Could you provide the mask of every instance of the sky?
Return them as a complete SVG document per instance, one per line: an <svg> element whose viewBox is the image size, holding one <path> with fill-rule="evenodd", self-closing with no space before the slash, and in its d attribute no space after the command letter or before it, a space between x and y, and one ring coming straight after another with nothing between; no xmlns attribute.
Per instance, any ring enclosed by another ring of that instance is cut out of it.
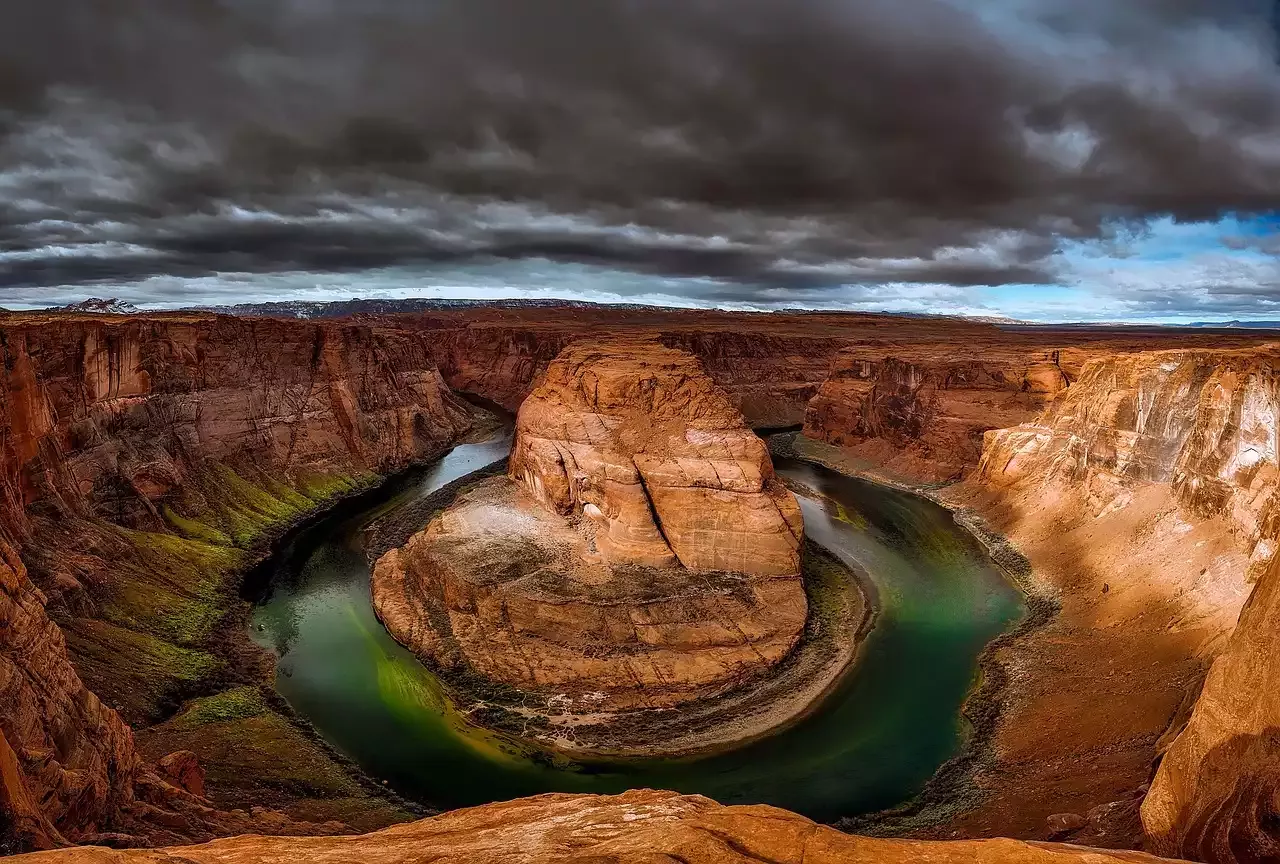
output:
<svg viewBox="0 0 1280 864"><path fill-rule="evenodd" d="M113 296L147 308L350 297L557 298L747 309L812 308L993 315L1044 321L1200 321L1280 318L1280 77L1276 0L256 0L0 1L9 6L0 36L0 306L18 310Z"/></svg>

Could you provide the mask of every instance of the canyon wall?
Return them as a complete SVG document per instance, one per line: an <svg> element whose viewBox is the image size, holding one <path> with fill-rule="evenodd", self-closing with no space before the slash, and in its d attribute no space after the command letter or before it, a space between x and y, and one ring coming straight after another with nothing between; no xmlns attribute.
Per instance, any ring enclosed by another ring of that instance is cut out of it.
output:
<svg viewBox="0 0 1280 864"><path fill-rule="evenodd" d="M1141 484L1167 484L1173 501L1194 517L1223 519L1250 557L1249 577L1257 577L1276 552L1278 471L1277 426L1280 421L1280 399L1274 367L1280 352L1260 349L1241 351L1166 351L1114 356L1088 363L1077 381L1034 422L989 433L977 474L978 482L991 487L1064 484L1082 489L1092 514L1124 506Z"/></svg>
<svg viewBox="0 0 1280 864"><path fill-rule="evenodd" d="M835 358L831 373L807 407L804 429L806 436L841 447L875 467L901 476L930 481L956 479L977 464L982 452L983 434L988 430L1016 425L1031 419L1078 374L1081 351L1072 349L1018 349L991 346L981 351L968 344L906 347L886 356L882 349L860 346L848 347Z"/></svg>
<svg viewBox="0 0 1280 864"><path fill-rule="evenodd" d="M1255 587L1226 649L1213 663L1188 724L1166 753L1141 810L1150 849L1216 864L1280 861L1280 572L1274 562Z"/></svg>
<svg viewBox="0 0 1280 864"><path fill-rule="evenodd" d="M405 864L428 861L439 864L621 864L763 864L767 862L803 862L809 864L1062 864L1155 864L1162 860L1136 852L1109 852L1075 846L1007 840L932 842L873 839L848 835L768 805L724 807L704 797L640 790L612 797L552 794L467 809L357 837L292 839L247 836L221 840L203 846L118 852L106 849L79 848L16 858L15 864L247 864L265 861L307 861L316 864Z"/></svg>
<svg viewBox="0 0 1280 864"><path fill-rule="evenodd" d="M218 686L229 670L206 646L235 599L235 577L272 533L333 497L441 449L469 427L472 411L444 386L421 335L361 325L177 316L138 319L13 316L0 323L0 544L5 552L0 609L5 638L0 641L0 731L26 793L10 788L13 772L5 770L6 798L24 827L23 844L41 845L50 825L69 838L128 829L148 807L135 793L139 781L154 785L156 775L138 759L128 726L160 719L183 698ZM40 813L21 812L32 801Z"/></svg>
<svg viewBox="0 0 1280 864"><path fill-rule="evenodd" d="M827 376L833 357L850 341L847 335L809 326L802 320L753 320L706 312L672 313L599 310L595 314L576 310L545 317L532 309L526 317L480 313L462 318L416 316L406 319L405 326L432 331L431 353L452 388L477 395L515 412L542 376L550 362L571 342L579 339L652 338L667 346L696 356L704 369L753 427L782 427L801 424L810 399ZM689 318L705 319L705 324L689 324Z"/></svg>
<svg viewBox="0 0 1280 864"><path fill-rule="evenodd" d="M1158 852L1222 860L1227 838L1257 838L1266 833L1265 803L1272 792L1265 758L1266 671L1258 646L1270 644L1275 619L1266 622L1276 543L1277 416L1276 349L1265 346L1238 350L1173 350L1110 354L1090 360L1034 421L986 433L982 459L967 480L944 493L953 502L974 508L1028 556L1035 572L1032 590L1061 607L1048 623L997 655L1010 681L996 739L999 758L987 782L1000 784L979 809L957 821L964 831L983 831L1064 810L1113 820L1104 839L1093 819L1078 837L1083 843L1140 843L1136 806L1152 769L1184 722L1211 662L1219 658L1190 725L1168 752L1143 810L1147 833ZM1236 621L1251 591L1255 592L1237 630Z"/></svg>

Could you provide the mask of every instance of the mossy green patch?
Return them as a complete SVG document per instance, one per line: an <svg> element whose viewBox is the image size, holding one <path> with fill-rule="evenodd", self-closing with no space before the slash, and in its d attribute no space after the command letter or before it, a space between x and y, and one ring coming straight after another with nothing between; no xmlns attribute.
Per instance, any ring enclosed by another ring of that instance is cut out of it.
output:
<svg viewBox="0 0 1280 864"><path fill-rule="evenodd" d="M146 758L157 759L168 753L186 749L198 753L207 771L207 782L220 808L264 806L286 810L294 819L310 821L339 820L363 832L414 818L414 814L368 790L321 744L269 706L256 687L243 687L191 702L173 719L136 734L140 748Z"/></svg>
<svg viewBox="0 0 1280 864"><path fill-rule="evenodd" d="M102 620L79 618L63 622L62 628L80 675L90 689L121 710L126 720L135 726L153 722L165 713L165 708L223 669L223 662L207 652L180 647L160 638Z"/></svg>
<svg viewBox="0 0 1280 864"><path fill-rule="evenodd" d="M225 533L196 519L185 518L166 506L163 511L166 522L179 534L189 539L220 546L233 546L231 538Z"/></svg>
<svg viewBox="0 0 1280 864"><path fill-rule="evenodd" d="M205 724L245 719L257 716L270 710L257 687L246 686L222 692L213 696L192 700L167 724L176 729L189 730Z"/></svg>

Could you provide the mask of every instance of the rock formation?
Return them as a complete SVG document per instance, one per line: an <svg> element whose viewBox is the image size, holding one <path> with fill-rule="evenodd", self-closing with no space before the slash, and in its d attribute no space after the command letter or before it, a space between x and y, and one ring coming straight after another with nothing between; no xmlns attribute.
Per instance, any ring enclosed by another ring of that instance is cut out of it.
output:
<svg viewBox="0 0 1280 864"><path fill-rule="evenodd" d="M1253 574L1266 567L1276 550L1277 518L1276 482L1280 466L1277 441L1280 409L1274 366L1280 352L1263 349L1233 352L1169 351L1114 356L1088 363L1077 380L1036 422L990 433L977 476L987 486L1066 483L1083 489L1094 514L1127 503L1136 487L1149 483L1168 484L1174 501L1194 516L1224 518L1250 554Z"/></svg>
<svg viewBox="0 0 1280 864"><path fill-rule="evenodd" d="M1166 753L1141 811L1150 847L1167 854L1221 864L1280 860L1280 567L1273 563L1255 587L1226 649L1214 662L1187 725Z"/></svg>
<svg viewBox="0 0 1280 864"><path fill-rule="evenodd" d="M79 848L15 859L15 864L255 864L262 861L304 860L316 864L407 864L424 861L445 864L654 864L665 861L689 864L759 864L763 862L804 862L808 864L960 864L1155 864L1162 860L1136 852L1109 852L1065 845L1001 840L926 842L853 837L768 805L724 807L704 797L640 790L612 797L553 794L467 809L357 837L292 839L245 836L198 846L145 851Z"/></svg>
<svg viewBox="0 0 1280 864"><path fill-rule="evenodd" d="M1000 784L984 807L959 820L962 830L980 832L1058 811L1130 811L1135 791L1148 781L1152 767L1194 699L1207 666L1222 652L1255 578L1260 587L1208 686L1196 718L1170 753L1145 808L1147 827L1161 851L1195 857L1220 855L1226 837L1259 837L1250 819L1263 819L1267 769L1256 744L1229 769L1234 748L1266 735L1265 682L1248 653L1267 643L1264 626L1244 626L1266 617L1265 585L1275 561L1276 396L1273 348L1233 351L1161 351L1108 355L1092 359L1033 422L987 433L981 463L966 482L947 491L949 499L974 507L1028 555L1035 567L1035 588L1054 597L1062 609L1047 625L999 654L1012 680L997 740L999 763L988 783ZM1128 817L1104 842L1133 843L1138 826ZM1084 842L1104 843L1089 827Z"/></svg>
<svg viewBox="0 0 1280 864"><path fill-rule="evenodd" d="M712 383L692 356L649 341L577 343L566 349L549 368L544 380L520 408L509 471L543 503L562 515L584 515L595 525L595 548L606 562L666 567L677 563L689 569L730 571L762 576L798 575L802 521L797 503L774 476L766 446L747 426L723 392Z"/></svg>
<svg viewBox="0 0 1280 864"><path fill-rule="evenodd" d="M84 685L85 680L137 722L153 719L185 691L215 685L221 663L201 647L230 607L231 579L260 542L332 495L439 450L471 424L470 410L445 388L420 336L366 326L188 316L140 317L11 316L0 330L0 537L5 559L0 580L0 729L26 792L7 790L8 808L40 810L23 818L25 843L44 844L50 826L69 837L147 828L137 784L163 785L137 757L128 726ZM157 837L182 837L163 828Z"/></svg>
<svg viewBox="0 0 1280 864"><path fill-rule="evenodd" d="M615 566L593 559L583 535L507 478L494 478L469 491L401 548L391 550L376 563L373 579L375 608L390 632L432 666L444 670L470 669L492 680L547 696L566 710L586 713L669 706L715 693L782 660L794 646L805 624L806 601L798 575L751 578L738 574L703 572L694 577L681 567Z"/></svg>
<svg viewBox="0 0 1280 864"><path fill-rule="evenodd" d="M524 690L536 690L580 711L661 707L723 691L783 659L799 640L808 610L800 574L801 517L797 501L774 476L767 449L692 356L651 340L576 342L561 353L519 412L508 478L491 480L466 494L407 543L378 560L373 578L375 608L391 633L438 669L469 669Z"/></svg>
<svg viewBox="0 0 1280 864"><path fill-rule="evenodd" d="M1129 833L1096 834L1094 813L1128 801L1146 778L1165 726L1224 644L1253 577L1259 586L1193 721L1165 760L1148 808L1148 831L1158 848L1223 859L1270 848L1271 703L1240 695L1266 691L1276 534L1273 351L1256 347L1266 334L1015 328L970 322L861 315L740 315L639 310L482 309L318 323L196 315L3 315L0 320L0 842L3 851L85 839L116 843L171 842L232 832L334 829L287 825L282 816L227 814L199 797L194 766L176 754L164 773L140 761L125 720L145 724L173 713L180 700L231 684L225 660L205 650L229 606L235 577L272 533L339 494L446 446L469 424L468 411L441 380L514 408L538 385L564 347L590 334L649 338L691 353L753 425L793 424L824 380L807 418L806 433L917 479L946 479L974 464L976 432L991 426L979 472L947 494L976 508L1026 550L1064 607L1053 625L1002 653L1012 681L983 806L944 829L1043 837L1047 816L1078 811L1088 825L1071 836L1111 844L1131 842ZM646 557L706 567L706 501L750 497L769 520L764 469L756 492L749 441L742 439L714 460L622 448L623 476L584 486L531 445L522 463L563 508L601 511L569 545L584 574ZM698 622L638 619L633 647L728 645L716 628L756 626L751 603L723 612L694 604ZM768 550L762 572L791 570L784 534L777 530L733 548ZM623 506L639 518L636 477L655 505L635 536L619 528ZM566 421L566 429L543 437L616 459ZM551 396L579 419L597 411L573 388ZM530 639L562 638L553 618L524 616ZM755 575L743 584L781 590L795 577ZM188 746L165 735L153 759ZM659 499L685 532L667 532ZM785 620L759 644L782 644ZM798 606L774 596L768 605L793 612ZM717 474L730 461L741 474Z"/></svg>

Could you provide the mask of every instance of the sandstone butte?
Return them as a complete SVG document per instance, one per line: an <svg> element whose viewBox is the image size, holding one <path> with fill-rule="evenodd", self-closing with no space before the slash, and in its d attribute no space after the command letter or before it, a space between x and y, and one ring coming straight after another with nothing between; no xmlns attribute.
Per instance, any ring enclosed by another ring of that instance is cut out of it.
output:
<svg viewBox="0 0 1280 864"><path fill-rule="evenodd" d="M357 786L323 787L261 772L325 756L270 710L201 726L203 738L165 720L188 695L218 693L241 662L209 643L235 580L274 532L329 500L458 440L473 415L449 388L516 409L565 346L583 337L648 336L693 354L753 426L799 424L826 460L902 483L965 477L939 494L1008 536L1034 565L1027 584L1061 604L1047 624L995 652L1006 683L990 757L975 773L976 805L923 832L935 836L1065 836L1092 845L1135 845L1214 862L1275 859L1275 602L1275 353L1262 334L995 327L980 323L858 315L739 316L727 313L489 309L316 323L192 315L117 317L7 315L0 319L3 493L0 505L0 842L7 851L76 842L169 845L249 832L298 835L341 831L366 812L370 828L406 817ZM554 796L481 808L347 840L239 838L170 853L64 849L52 860L260 860L274 847L285 858L355 855L345 860L409 860L423 849L464 850L458 860L521 859L500 844L515 835L531 857L551 834L532 826L582 825L548 860L568 860L570 846L623 861L631 851L593 844L591 824L610 825L599 845L645 834L632 860L655 850L673 860L795 860L797 846L813 861L819 836L848 860L1148 860L1139 855L1010 841L922 843L851 838L763 808L728 808L666 797L664 821L624 818L613 806L659 793L632 793L626 800ZM785 850L753 845L778 825L804 825ZM224 716L221 695L186 704L179 717ZM241 735L271 728L285 760ZM176 620L146 614L158 606L184 610ZM207 771L204 787L186 754L190 748ZM236 785L249 772L264 781Z"/></svg>
<svg viewBox="0 0 1280 864"><path fill-rule="evenodd" d="M15 864L252 864L265 861L304 861L316 864L532 864L763 864L914 864L918 862L983 864L1152 864L1164 860L1134 852L1109 852L1049 843L1031 843L1002 839L942 843L863 838L845 834L768 805L725 807L703 797L638 789L618 796L547 795L467 809L357 837L321 838L234 837L202 845L164 849L119 851L100 848L78 848L16 857Z"/></svg>
<svg viewBox="0 0 1280 864"><path fill-rule="evenodd" d="M541 691L563 708L584 713L670 706L723 691L781 661L797 645L808 610L799 568L803 521L795 498L775 477L767 448L692 355L645 339L575 342L561 352L519 410L508 478L491 480L468 492L402 547L385 553L373 570L374 607L393 635L438 669L466 668L520 689Z"/></svg>

